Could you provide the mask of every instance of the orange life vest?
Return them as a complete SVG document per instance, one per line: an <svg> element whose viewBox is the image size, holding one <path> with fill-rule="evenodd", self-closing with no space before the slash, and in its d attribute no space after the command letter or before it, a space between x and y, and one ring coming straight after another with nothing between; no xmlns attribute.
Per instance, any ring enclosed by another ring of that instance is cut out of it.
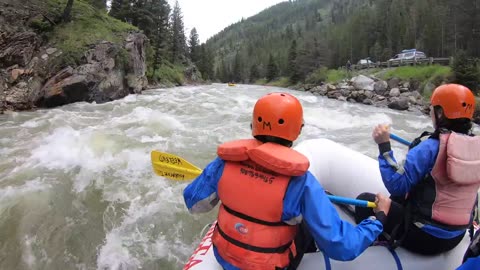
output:
<svg viewBox="0 0 480 270"><path fill-rule="evenodd" d="M294 240L297 230L297 224L287 224L282 222L283 204L283 199L289 183L292 176L301 176L308 170L309 162L307 158L300 153L290 148L272 143L263 144L259 141L251 139L252 140L242 140L225 143L218 148L217 155L226 161L224 170L218 185L218 194L221 204L217 220L217 226L213 235L212 240L220 256L234 266L247 270L273 269L288 267L291 259L297 255Z"/></svg>

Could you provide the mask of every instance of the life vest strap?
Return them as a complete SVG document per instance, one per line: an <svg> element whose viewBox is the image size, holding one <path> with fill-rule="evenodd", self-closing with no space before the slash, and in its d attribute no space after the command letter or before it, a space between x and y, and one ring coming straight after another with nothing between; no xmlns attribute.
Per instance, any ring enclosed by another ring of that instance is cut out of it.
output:
<svg viewBox="0 0 480 270"><path fill-rule="evenodd" d="M431 225L437 227L441 229L450 231L465 230L469 228L470 224L460 225L450 225L441 223L418 214L414 216L414 221L422 225Z"/></svg>
<svg viewBox="0 0 480 270"><path fill-rule="evenodd" d="M252 217L241 213L234 210L230 208L224 204L222 204L224 209L230 214L242 219L248 221L262 225L269 226L291 226L281 221L277 222L271 222L258 219Z"/></svg>
<svg viewBox="0 0 480 270"><path fill-rule="evenodd" d="M222 230L218 224L216 224L216 229L221 236L227 241L241 248L251 251L259 253L277 253L281 254L288 250L292 244L292 241L286 244L279 247L267 248L254 246L246 244L235 239L229 236Z"/></svg>

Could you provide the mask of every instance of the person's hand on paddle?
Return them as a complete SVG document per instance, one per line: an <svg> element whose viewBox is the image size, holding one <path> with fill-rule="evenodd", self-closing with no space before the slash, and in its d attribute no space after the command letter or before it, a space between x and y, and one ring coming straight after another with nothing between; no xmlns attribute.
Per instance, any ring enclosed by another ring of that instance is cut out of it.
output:
<svg viewBox="0 0 480 270"><path fill-rule="evenodd" d="M387 125L379 125L374 128L372 135L373 138L376 143L379 144L385 143L390 141L390 127Z"/></svg>
<svg viewBox="0 0 480 270"><path fill-rule="evenodd" d="M373 209L375 213L383 211L387 216L391 205L391 199L388 197L380 193L379 192L376 196L375 202L377 206L377 207Z"/></svg>

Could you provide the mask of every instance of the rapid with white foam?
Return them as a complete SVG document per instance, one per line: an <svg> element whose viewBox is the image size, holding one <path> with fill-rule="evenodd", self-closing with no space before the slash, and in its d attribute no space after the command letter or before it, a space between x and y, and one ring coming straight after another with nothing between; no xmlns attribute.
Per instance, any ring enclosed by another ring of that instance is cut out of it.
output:
<svg viewBox="0 0 480 270"><path fill-rule="evenodd" d="M240 85L229 87L220 83L208 86L184 87L146 91L141 95L131 95L123 99L103 104L77 103L53 109L28 112L11 112L0 116L0 236L2 257L0 269L89 269L112 270L155 269L180 269L201 240L201 229L215 218L215 212L198 216L190 215L184 205L182 193L187 183L167 180L154 175L150 162L150 151L155 149L180 155L201 168L215 157L216 146L223 141L248 137L250 133L249 123L253 106L257 98L271 91L289 91L300 99L305 109L305 126L299 141L316 138L328 138L372 157L377 156L377 148L371 138L372 127L380 123L390 123L395 134L411 140L425 129L432 129L429 118L418 113L402 112L330 100L307 93L267 87ZM398 158L403 159L407 148L397 143L392 144Z"/></svg>

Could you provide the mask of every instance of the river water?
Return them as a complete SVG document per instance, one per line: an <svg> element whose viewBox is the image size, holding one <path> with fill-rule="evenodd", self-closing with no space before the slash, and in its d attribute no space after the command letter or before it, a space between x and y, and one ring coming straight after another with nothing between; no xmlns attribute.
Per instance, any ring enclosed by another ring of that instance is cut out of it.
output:
<svg viewBox="0 0 480 270"><path fill-rule="evenodd" d="M270 91L288 91L297 96L304 106L306 124L298 141L322 137L334 140L374 158L377 154L376 146L371 138L372 127L380 123L389 123L396 134L411 140L424 129L432 129L429 118L422 115L336 101L306 93L277 88L243 85L231 87L221 84L205 86L151 90L106 104L77 103L54 109L8 113L0 117L0 269L99 269L103 270L152 269L180 269L200 240L203 227L214 219L215 213L196 216L190 215L184 205L182 193L187 183L164 179L153 174L150 161L150 151L156 149L181 156L202 168L215 157L216 146L223 141L249 137L251 112L256 99ZM395 142L393 146L398 159L403 159L407 148Z"/></svg>

